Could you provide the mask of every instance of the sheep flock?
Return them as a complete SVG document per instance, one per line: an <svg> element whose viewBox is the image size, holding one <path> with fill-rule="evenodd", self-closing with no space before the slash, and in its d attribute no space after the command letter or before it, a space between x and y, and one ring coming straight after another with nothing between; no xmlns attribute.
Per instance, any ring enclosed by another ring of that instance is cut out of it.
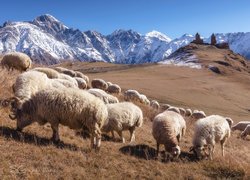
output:
<svg viewBox="0 0 250 180"><path fill-rule="evenodd" d="M160 145L164 144L166 157L174 159L179 157L181 153L182 139L185 135L186 129L189 128L188 123L191 119L195 121L193 132L193 141L190 145L190 150L197 159L201 159L208 158L212 160L215 149L215 144L220 142L222 155L225 156L225 144L230 140L230 136L233 131L237 130L241 131L241 138L245 140L250 133L250 121L243 121L233 125L233 120L227 116L215 115L207 115L203 110L192 110L188 107L179 107L172 105L161 103L155 99L151 99L134 89L122 89L119 85L108 82L98 77L90 81L89 77L81 72L71 70L61 67L39 67L31 69L31 61L29 57L22 53L9 53L4 56L1 63L2 67L11 70L15 69L21 71L12 87L13 91L13 97L8 97L1 101L1 106L10 109L9 119L16 121L16 130L21 131L25 127L35 122L42 126L49 122L53 133L51 139L55 143L60 142L59 131L59 124L75 130L88 131L91 141L90 148L99 151L101 146L101 140L103 135L112 135L113 139L115 138L115 131L120 137L120 141L125 144L125 139L123 135L123 131L130 131L130 136L129 143L136 143L136 129L142 127L145 120L141 106L146 106L152 111L158 112L152 120L152 135L156 142L157 156L158 158Z"/></svg>

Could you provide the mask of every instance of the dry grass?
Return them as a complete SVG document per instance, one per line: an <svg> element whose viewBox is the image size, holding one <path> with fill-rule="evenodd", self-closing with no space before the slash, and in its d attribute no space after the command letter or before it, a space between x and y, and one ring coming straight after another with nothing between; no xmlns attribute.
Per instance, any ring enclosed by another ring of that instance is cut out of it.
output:
<svg viewBox="0 0 250 180"><path fill-rule="evenodd" d="M187 133L181 143L182 153L179 160L172 162L164 162L163 158L156 159L155 154L155 142L151 134L151 119L158 113L151 108L146 106L140 105L143 111L145 118L145 122L142 127L136 131L136 142L131 144L127 143L123 144L118 141L114 142L107 138L103 140L100 153L91 152L89 147L90 141L77 136L74 131L64 127L60 127L60 136L62 142L58 145L51 143L50 138L52 134L49 125L41 126L34 124L24 129L23 133L19 133L15 131L15 122L8 119L8 109L0 109L0 175L1 179L208 179L212 178L223 179L250 179L250 157L249 153L250 145L250 137L245 142L239 138L239 132L234 132L226 145L226 158L221 157L221 153L219 145L216 146L215 158L213 161L205 160L197 162L189 151L191 144L193 132L193 120L187 119L188 128ZM204 70L197 70L179 67L174 67L153 65L130 67L98 63L75 63L70 68L88 72L89 78L95 78L100 77L106 80L119 84L124 89L136 89L151 98L156 99L162 102L185 107L189 107L203 110L208 114L217 114L226 115L231 117L236 121L250 119L249 107L250 92L249 75L242 73L237 73L226 76L219 76ZM0 99L11 96L11 86L18 72L10 73L0 70L0 80L1 84ZM96 68L99 72L90 73L89 69ZM126 140L129 140L129 133L125 133ZM105 71L101 70L104 65Z"/></svg>

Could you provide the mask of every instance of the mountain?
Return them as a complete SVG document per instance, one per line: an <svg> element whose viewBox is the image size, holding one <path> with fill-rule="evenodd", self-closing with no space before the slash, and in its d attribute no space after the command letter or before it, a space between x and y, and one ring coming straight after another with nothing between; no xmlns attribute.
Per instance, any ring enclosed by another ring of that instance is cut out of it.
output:
<svg viewBox="0 0 250 180"><path fill-rule="evenodd" d="M155 31L150 32L144 35L138 33L132 30L116 30L111 34L106 36L96 31L87 31L83 32L78 29L69 28L54 17L48 14L40 16L29 22L5 22L0 28L0 52L5 53L11 51L19 51L28 54L36 63L45 64L52 64L59 63L66 60L73 61L77 60L82 61L101 61L125 64L132 64L154 62L162 61L178 49L189 44L194 39L194 35L185 34L179 38L171 40L169 37L162 33ZM229 33L227 34L216 34L218 42L228 42L232 50L250 59L250 33ZM205 41L209 41L210 39L206 37Z"/></svg>

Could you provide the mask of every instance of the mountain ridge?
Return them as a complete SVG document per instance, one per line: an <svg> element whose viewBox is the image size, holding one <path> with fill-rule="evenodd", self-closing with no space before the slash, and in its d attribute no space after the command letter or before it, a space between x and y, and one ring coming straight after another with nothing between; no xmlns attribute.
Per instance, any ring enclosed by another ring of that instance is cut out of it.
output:
<svg viewBox="0 0 250 180"><path fill-rule="evenodd" d="M31 56L32 60L40 64L54 64L59 63L65 60L73 61L77 60L82 61L101 61L125 64L133 64L157 62L161 61L165 59L179 48L189 44L194 39L194 35L185 34L179 38L171 40L167 35L154 30L144 35L132 30L125 30L119 29L106 36L96 31L92 31L88 30L83 32L78 29L69 28L54 17L48 14L47 14L36 17L33 21L17 22L5 22L0 28L0 52L5 53L11 51L18 51L23 52ZM250 33L231 33L223 34L216 34L217 42L228 42L232 50L250 59ZM204 41L209 42L211 38L205 38Z"/></svg>

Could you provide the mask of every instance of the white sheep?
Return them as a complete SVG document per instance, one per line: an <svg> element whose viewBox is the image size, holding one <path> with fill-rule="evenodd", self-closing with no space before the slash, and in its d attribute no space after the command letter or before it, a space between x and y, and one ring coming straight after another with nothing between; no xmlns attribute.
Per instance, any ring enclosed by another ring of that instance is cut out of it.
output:
<svg viewBox="0 0 250 180"><path fill-rule="evenodd" d="M32 71L36 71L41 72L47 75L48 78L52 79L59 78L59 72L58 72L55 70L51 68L42 67L39 67L32 69Z"/></svg>
<svg viewBox="0 0 250 180"><path fill-rule="evenodd" d="M241 132L241 137L242 139L246 139L247 135L250 135L250 123L249 126L248 124L242 133Z"/></svg>
<svg viewBox="0 0 250 180"><path fill-rule="evenodd" d="M205 115L204 111L194 110L191 116L193 118L199 120L197 119L205 118L206 117L206 113Z"/></svg>
<svg viewBox="0 0 250 180"><path fill-rule="evenodd" d="M58 129L60 124L67 126L72 129L82 129L83 126L87 127L91 135L91 147L99 149L101 142L101 128L103 124L108 116L107 108L103 102L99 99L85 91L79 90L80 89L68 88L59 89L57 88L51 88L42 90L33 95L30 99L24 102L21 107L17 106L19 99L15 97L15 101L16 102L12 103L13 109L17 108L15 115L12 119L17 118L17 130L21 131L25 127L29 125L34 122L38 122L40 125L44 125L45 123L49 122L53 131L52 141L56 142L60 141Z"/></svg>
<svg viewBox="0 0 250 180"><path fill-rule="evenodd" d="M74 77L74 78L77 82L78 83L78 87L81 89L86 89L87 87L87 82L82 78L78 77Z"/></svg>
<svg viewBox="0 0 250 180"><path fill-rule="evenodd" d="M211 160L213 158L214 148L215 144L219 142L220 142L222 151L222 156L224 156L224 148L226 140L230 137L230 133L231 131L229 124L232 122L230 122L224 117L217 115L213 115L197 120L195 124L195 130L193 138L193 148L191 149L196 155L199 159L203 157L208 155ZM208 147L208 154L207 154L206 150Z"/></svg>
<svg viewBox="0 0 250 180"><path fill-rule="evenodd" d="M187 111L183 108L179 108L180 114L183 116L185 116L186 112Z"/></svg>
<svg viewBox="0 0 250 180"><path fill-rule="evenodd" d="M239 130L240 131L244 131L247 126L250 125L250 121L241 121L239 122L233 126L231 128L232 131Z"/></svg>
<svg viewBox="0 0 250 180"><path fill-rule="evenodd" d="M192 110L190 109L186 109L186 114L184 115L188 117L192 116Z"/></svg>
<svg viewBox="0 0 250 180"><path fill-rule="evenodd" d="M88 89L87 91L97 97L101 99L106 104L117 103L119 102L118 98L112 95L111 95L100 89L94 88L90 88L92 89Z"/></svg>
<svg viewBox="0 0 250 180"><path fill-rule="evenodd" d="M136 101L140 102L140 93L138 91L134 90L126 90L124 93L124 97L125 101Z"/></svg>
<svg viewBox="0 0 250 180"><path fill-rule="evenodd" d="M10 70L16 69L20 71L25 71L31 67L32 62L29 56L23 53L19 52L11 52L6 54L5 54L2 59L1 64L4 69L4 67Z"/></svg>
<svg viewBox="0 0 250 180"><path fill-rule="evenodd" d="M79 77L85 80L88 85L89 81L89 77L78 71L75 71L75 75L77 75L74 77Z"/></svg>
<svg viewBox="0 0 250 180"><path fill-rule="evenodd" d="M107 133L111 131L114 139L114 134L113 130L117 132L121 138L123 143L125 143L125 140L122 133L125 130L129 130L130 134L130 142L135 141L135 128L137 127L141 127L143 123L143 115L141 109L137 106L132 103L128 102L124 102L120 103L112 104L107 104L108 113L108 117L103 126L102 131Z"/></svg>
<svg viewBox="0 0 250 180"><path fill-rule="evenodd" d="M115 84L110 84L112 85L108 85L107 92L112 93L120 94L121 93L121 89L119 85Z"/></svg>
<svg viewBox="0 0 250 180"><path fill-rule="evenodd" d="M172 106L168 104L161 104L161 110L165 111L166 110L170 107Z"/></svg>
<svg viewBox="0 0 250 180"><path fill-rule="evenodd" d="M55 67L54 69L59 72L70 76L72 77L76 77L76 72L72 70L66 68L60 67Z"/></svg>
<svg viewBox="0 0 250 180"><path fill-rule="evenodd" d="M105 91L107 90L108 86L106 82L104 80L100 79L93 79L91 82L91 84L92 88L96 88L101 89Z"/></svg>
<svg viewBox="0 0 250 180"><path fill-rule="evenodd" d="M169 111L163 111L165 112L159 114L155 117L153 121L152 132L153 136L157 143L157 156L158 156L160 144L164 144L165 148L165 151L170 153L172 155L177 157L180 155L181 151L179 145L181 138L185 135L186 127L186 123L185 121L181 115L175 112Z"/></svg>
<svg viewBox="0 0 250 180"><path fill-rule="evenodd" d="M150 101L149 100L146 96L147 95L141 94L140 93L139 98L140 103L144 104L145 105L150 105Z"/></svg>
<svg viewBox="0 0 250 180"><path fill-rule="evenodd" d="M171 111L175 112L179 114L181 114L181 113L178 107L170 106L167 110L167 111Z"/></svg>
<svg viewBox="0 0 250 180"><path fill-rule="evenodd" d="M70 81L63 79L49 79L50 83L51 81L51 86L57 88L63 87L70 88L76 88L76 89L81 88L74 83Z"/></svg>
<svg viewBox="0 0 250 180"><path fill-rule="evenodd" d="M159 109L160 108L160 104L157 102L159 101L153 100L150 102L150 106L155 109Z"/></svg>
<svg viewBox="0 0 250 180"><path fill-rule="evenodd" d="M47 75L48 78L53 79L63 79L69 81L77 87L78 87L78 83L77 80L68 75L61 73L51 68L39 67L40 68L36 68L32 69L32 71L36 71L41 72Z"/></svg>

